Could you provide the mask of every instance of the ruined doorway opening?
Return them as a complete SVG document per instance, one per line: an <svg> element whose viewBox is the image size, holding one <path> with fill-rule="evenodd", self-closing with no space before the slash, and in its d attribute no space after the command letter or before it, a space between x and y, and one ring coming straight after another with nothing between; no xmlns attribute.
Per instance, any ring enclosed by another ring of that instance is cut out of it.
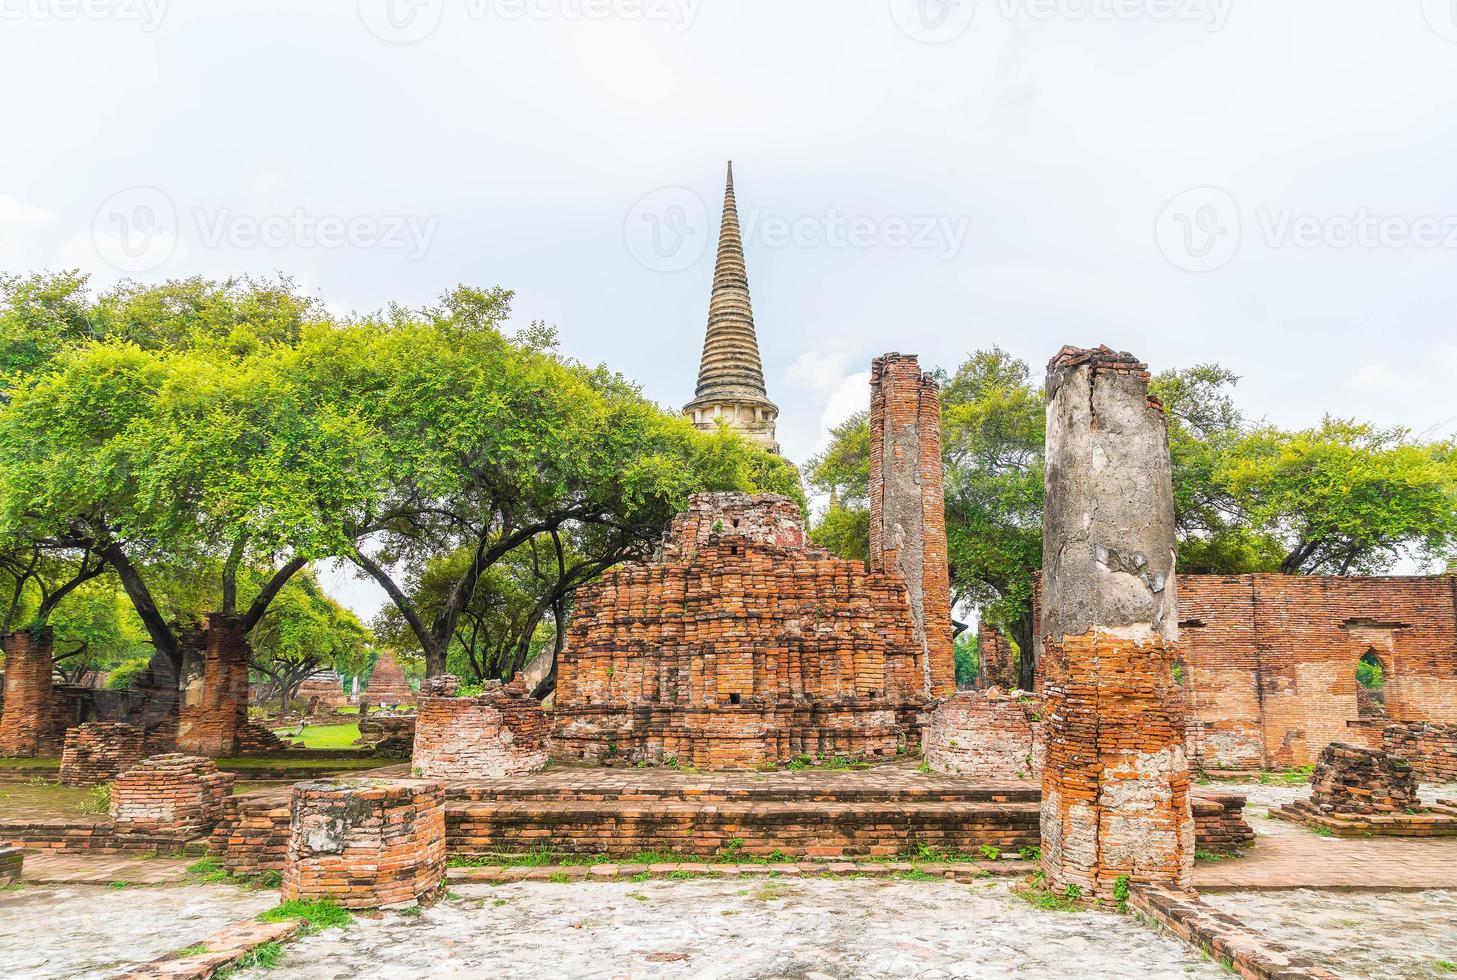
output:
<svg viewBox="0 0 1457 980"><path fill-rule="evenodd" d="M1357 662L1356 669L1358 712L1360 717L1385 717L1387 713L1385 701L1385 684L1387 669L1373 649L1368 649Z"/></svg>

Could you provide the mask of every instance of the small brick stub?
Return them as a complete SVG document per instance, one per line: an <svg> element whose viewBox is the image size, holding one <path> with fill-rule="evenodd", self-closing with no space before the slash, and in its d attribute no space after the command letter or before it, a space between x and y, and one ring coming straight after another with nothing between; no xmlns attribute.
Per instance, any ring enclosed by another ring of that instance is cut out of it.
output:
<svg viewBox="0 0 1457 980"><path fill-rule="evenodd" d="M994 689L987 691L962 691L940 703L931 714L923 736L923 753L929 768L934 772L985 780L1041 778L1041 699L1022 692L1007 694Z"/></svg>
<svg viewBox="0 0 1457 980"><path fill-rule="evenodd" d="M23 852L20 848L0 845L0 886L8 885L21 880L23 873Z"/></svg>
<svg viewBox="0 0 1457 980"><path fill-rule="evenodd" d="M1365 815L1381 813L1400 813L1419 805L1416 776L1410 763L1387 753L1334 742L1322 751L1312 777L1311 804L1324 813Z"/></svg>
<svg viewBox="0 0 1457 980"><path fill-rule="evenodd" d="M73 727L67 731L61 761L59 777L61 784L69 786L95 785L110 782L145 758L145 733L135 726L118 722L92 722Z"/></svg>
<svg viewBox="0 0 1457 980"><path fill-rule="evenodd" d="M220 772L210 759L174 753L150 757L128 770L112 783L110 810L118 836L133 835L187 841L210 831L222 815L223 801L231 792L235 774Z"/></svg>
<svg viewBox="0 0 1457 980"><path fill-rule="evenodd" d="M540 771L547 763L548 722L540 702L526 696L523 682L503 687L497 683L480 696L468 698L421 696L415 724L412 766L421 777L435 779L494 779Z"/></svg>
<svg viewBox="0 0 1457 980"><path fill-rule="evenodd" d="M348 779L297 783L294 788L291 807L290 837L282 887L282 900L332 900L348 908L375 908L435 899L440 894L446 868L444 783L412 779Z"/></svg>
<svg viewBox="0 0 1457 980"><path fill-rule="evenodd" d="M1408 724L1388 726L1382 732L1383 750L1389 754L1401 757L1408 762L1419 780L1436 783L1457 782L1457 725L1418 722Z"/></svg>

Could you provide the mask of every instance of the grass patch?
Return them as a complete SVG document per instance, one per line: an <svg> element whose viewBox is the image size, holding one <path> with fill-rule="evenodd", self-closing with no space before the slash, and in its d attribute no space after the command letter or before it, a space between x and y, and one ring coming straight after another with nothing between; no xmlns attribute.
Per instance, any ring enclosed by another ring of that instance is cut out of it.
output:
<svg viewBox="0 0 1457 980"><path fill-rule="evenodd" d="M252 949L241 958L237 964L238 969L256 968L266 970L271 970L276 968L280 965L283 954L283 945L279 940L262 944Z"/></svg>
<svg viewBox="0 0 1457 980"><path fill-rule="evenodd" d="M1210 862L1219 862L1241 857L1243 856L1239 851L1229 853L1215 852L1200 849L1196 849L1195 856L1197 861Z"/></svg>
<svg viewBox="0 0 1457 980"><path fill-rule="evenodd" d="M88 791L87 799L83 806L83 812L90 814L103 815L108 814L111 800L111 783L104 783L91 787Z"/></svg>
<svg viewBox="0 0 1457 980"><path fill-rule="evenodd" d="M918 868L914 868L910 870L898 872L892 876L896 879L905 881L926 882L945 881L942 877L928 873Z"/></svg>
<svg viewBox="0 0 1457 980"><path fill-rule="evenodd" d="M301 735L293 736L290 728L278 729L274 732L281 737L303 742L305 747L311 749L337 749L357 747L352 744L360 737L358 722L349 722L329 725L305 726Z"/></svg>
<svg viewBox="0 0 1457 980"><path fill-rule="evenodd" d="M191 946L178 950L173 954L175 958L182 958L200 955L209 952L209 946L205 943L198 943Z"/></svg>
<svg viewBox="0 0 1457 980"><path fill-rule="evenodd" d="M252 890L279 888L282 883L282 873L276 870L266 871L251 875L242 875L231 872L216 857L205 857L189 865L186 869L193 883L225 883Z"/></svg>
<svg viewBox="0 0 1457 980"><path fill-rule="evenodd" d="M60 763L59 758L34 757L26 757L24 758L0 758L0 769L58 768Z"/></svg>
<svg viewBox="0 0 1457 980"><path fill-rule="evenodd" d="M781 900L795 892L790 886L781 882L770 881L759 885L747 894L752 900L764 903Z"/></svg>
<svg viewBox="0 0 1457 980"><path fill-rule="evenodd" d="M329 928L345 928L353 922L353 914L332 901L324 900L303 901L295 900L283 903L260 914L257 919L262 922L279 922L291 920L299 920L304 923L303 934L311 934Z"/></svg>
<svg viewBox="0 0 1457 980"><path fill-rule="evenodd" d="M1438 960L1434 962L1434 968L1439 972L1457 974L1457 962L1442 960Z"/></svg>
<svg viewBox="0 0 1457 980"><path fill-rule="evenodd" d="M1012 892L1034 907L1042 911L1071 912L1082 911L1086 906L1081 889L1075 885L1068 885L1060 892L1056 892L1049 888L1042 872L1036 872L1023 883L1014 888ZM1126 883L1124 883L1124 899L1126 903Z"/></svg>
<svg viewBox="0 0 1457 980"><path fill-rule="evenodd" d="M387 764L376 758L362 757L342 757L337 759L321 758L303 758L284 756L251 756L216 759L218 767L227 771L261 769L317 769L322 771L339 770L357 770L377 768Z"/></svg>
<svg viewBox="0 0 1457 980"><path fill-rule="evenodd" d="M1332 830L1326 827L1318 825L1314 825L1310 827L1312 833L1319 837L1327 838L1331 838L1335 836Z"/></svg>

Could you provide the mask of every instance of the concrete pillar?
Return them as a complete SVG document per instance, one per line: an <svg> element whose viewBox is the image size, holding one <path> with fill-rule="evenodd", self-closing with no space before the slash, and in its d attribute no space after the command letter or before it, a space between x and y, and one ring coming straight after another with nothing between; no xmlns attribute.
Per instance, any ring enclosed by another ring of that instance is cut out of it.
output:
<svg viewBox="0 0 1457 980"><path fill-rule="evenodd" d="M48 754L59 749L55 731L56 709L52 670L52 632L49 626L36 630L23 630L7 634L3 638L5 654L4 706L0 716L0 757L32 757Z"/></svg>
<svg viewBox="0 0 1457 980"><path fill-rule="evenodd" d="M921 373L916 356L892 353L873 360L871 383L870 551L872 571L897 571L908 589L914 635L922 649L922 669L927 696L944 697L955 692L955 677L940 432L939 387L929 374Z"/></svg>
<svg viewBox="0 0 1457 980"><path fill-rule="evenodd" d="M237 755L240 732L247 722L248 681L247 675L250 653L241 618L211 612L207 618L203 658L203 690L196 702L182 705L179 717L177 743L178 751L214 758L231 757Z"/></svg>
<svg viewBox="0 0 1457 980"><path fill-rule="evenodd" d="M1183 697L1172 676L1177 639L1174 515L1166 425L1162 407L1149 396L1147 367L1131 356L1104 349L1063 349L1049 364L1047 380L1046 485L1041 620L1047 751L1041 812L1043 867L1050 886L1059 891L1072 884L1106 902L1112 898L1119 878L1188 887L1192 876L1194 845Z"/></svg>

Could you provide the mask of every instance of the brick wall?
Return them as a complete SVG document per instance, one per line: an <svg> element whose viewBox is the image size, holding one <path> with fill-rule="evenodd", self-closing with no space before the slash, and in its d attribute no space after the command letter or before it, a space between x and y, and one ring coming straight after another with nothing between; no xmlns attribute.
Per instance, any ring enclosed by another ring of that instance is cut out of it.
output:
<svg viewBox="0 0 1457 980"><path fill-rule="evenodd" d="M420 698L411 759L414 772L426 778L499 778L539 771L547 765L547 719L540 702L525 696L524 682L502 688L499 684L479 697L467 698L425 696Z"/></svg>
<svg viewBox="0 0 1457 980"><path fill-rule="evenodd" d="M792 532L785 497L732 495L695 496L685 517L675 521L659 561L617 567L581 591L559 669L553 730L554 752L562 758L620 762L676 760L706 768L739 768L783 762L799 754L893 755L900 740L915 736L926 701L921 648L912 635L906 590L898 574L866 572L862 565L805 545L797 512ZM703 530L708 514L738 514L739 526L718 516Z"/></svg>
<svg viewBox="0 0 1457 980"><path fill-rule="evenodd" d="M899 573L906 584L914 636L921 649L921 669L927 695L946 697L955 691L955 678L940 430L939 388L931 376L920 371L916 356L893 353L874 359L871 375L870 551L872 571Z"/></svg>
<svg viewBox="0 0 1457 980"><path fill-rule="evenodd" d="M940 703L932 712L923 736L924 757L931 771L985 780L1041 778L1041 700L1032 696L1017 698L995 692L963 691Z"/></svg>
<svg viewBox="0 0 1457 980"><path fill-rule="evenodd" d="M221 817L224 799L229 796L235 776L219 771L211 759L173 753L147 758L124 773L112 783L110 811L118 836L138 835L150 838L169 838L181 842L208 832Z"/></svg>
<svg viewBox="0 0 1457 980"><path fill-rule="evenodd" d="M398 704L413 704L415 699L415 693L409 686L402 669L393 654L386 650L379 656L365 690L371 705Z"/></svg>
<svg viewBox="0 0 1457 980"><path fill-rule="evenodd" d="M1348 739L1349 723L1361 719L1355 670L1362 655L1374 651L1385 671L1386 714L1395 722L1457 722L1457 576L1348 578L1268 575L1179 577L1180 660L1184 668L1184 689L1202 732L1192 749L1201 765L1214 770L1311 765L1325 744Z"/></svg>
<svg viewBox="0 0 1457 980"><path fill-rule="evenodd" d="M113 722L99 722L79 725L67 731L61 761L59 779L63 785L74 786L93 785L110 782L142 760L146 756L144 732L135 726Z"/></svg>
<svg viewBox="0 0 1457 980"><path fill-rule="evenodd" d="M255 874L265 871L282 870L286 865L290 834L292 789L292 787L230 796L224 799L219 818L210 835L208 852L219 859L228 870L236 874Z"/></svg>
<svg viewBox="0 0 1457 980"><path fill-rule="evenodd" d="M250 653L241 618L212 612L208 615L203 640L202 691L192 703L184 703L180 709L176 742L178 751L215 758L235 756L238 752L240 730L247 724L248 668Z"/></svg>
<svg viewBox="0 0 1457 980"><path fill-rule="evenodd" d="M999 629L983 621L978 627L978 646L980 659L977 686L981 688L996 687L1012 689L1018 685L1017 666L1009 640Z"/></svg>
<svg viewBox="0 0 1457 980"><path fill-rule="evenodd" d="M1387 726L1382 733L1382 746L1385 752L1400 757L1409 763L1419 779L1430 782L1457 782L1457 725L1446 725L1424 722Z"/></svg>
<svg viewBox="0 0 1457 980"><path fill-rule="evenodd" d="M25 630L6 634L3 638L6 659L4 681L5 694L3 706L0 710L0 757L31 757L54 754L61 748L61 729L57 724L56 701L53 688L52 633L48 626L37 631Z"/></svg>
<svg viewBox="0 0 1457 980"><path fill-rule="evenodd" d="M442 889L445 867L445 820L443 783L409 779L359 779L297 783L293 789L290 838L281 895L283 901L330 899L347 908L370 908L436 898Z"/></svg>

